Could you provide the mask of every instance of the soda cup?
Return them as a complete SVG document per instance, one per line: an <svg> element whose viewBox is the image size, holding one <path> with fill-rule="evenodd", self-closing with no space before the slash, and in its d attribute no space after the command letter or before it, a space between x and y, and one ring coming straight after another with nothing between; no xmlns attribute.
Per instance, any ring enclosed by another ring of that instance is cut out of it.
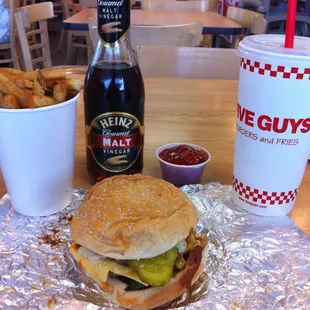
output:
<svg viewBox="0 0 310 310"><path fill-rule="evenodd" d="M247 37L240 42L237 52L240 57L240 69L236 132L232 199L240 207L252 213L264 216L278 216L285 215L292 210L308 159L310 140L310 104L309 100L310 82L310 38L300 37L295 37L295 45L293 49L284 48L285 35L255 35Z"/></svg>

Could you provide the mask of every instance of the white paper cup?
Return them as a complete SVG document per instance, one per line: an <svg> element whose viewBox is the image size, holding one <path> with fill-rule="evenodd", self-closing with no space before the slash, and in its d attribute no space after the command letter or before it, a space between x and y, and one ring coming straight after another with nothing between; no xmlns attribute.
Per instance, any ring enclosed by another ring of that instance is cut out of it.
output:
<svg viewBox="0 0 310 310"><path fill-rule="evenodd" d="M62 210L70 204L72 197L72 186L74 167L75 141L76 109L79 94L73 98L63 103L43 108L14 110L0 109L0 165L6 186L9 193L13 209L19 213L28 216L43 216L52 214Z"/></svg>
<svg viewBox="0 0 310 310"><path fill-rule="evenodd" d="M310 55L310 38L295 37L294 49L283 48L285 39L283 35L256 35L247 37L239 43L238 54L241 58L235 150L232 200L244 209L252 213L265 216L279 216L287 214L292 210L308 158L310 141L310 105L309 101Z"/></svg>

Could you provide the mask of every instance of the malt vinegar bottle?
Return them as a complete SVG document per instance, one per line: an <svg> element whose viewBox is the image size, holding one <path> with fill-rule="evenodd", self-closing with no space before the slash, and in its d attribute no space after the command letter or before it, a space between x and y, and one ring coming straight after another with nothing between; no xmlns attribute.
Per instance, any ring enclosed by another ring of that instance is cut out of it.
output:
<svg viewBox="0 0 310 310"><path fill-rule="evenodd" d="M130 0L108 1L98 0L98 29L99 41L92 60L89 66L85 80L84 101L86 133L87 170L92 181L97 182L107 177L120 174L131 174L140 173L143 168L144 122L144 104L145 96L143 79L130 43L129 33L130 23Z"/></svg>

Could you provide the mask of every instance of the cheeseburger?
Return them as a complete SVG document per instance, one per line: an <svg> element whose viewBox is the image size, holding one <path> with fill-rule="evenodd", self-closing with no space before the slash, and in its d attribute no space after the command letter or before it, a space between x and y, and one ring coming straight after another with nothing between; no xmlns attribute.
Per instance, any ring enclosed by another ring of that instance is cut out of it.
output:
<svg viewBox="0 0 310 310"><path fill-rule="evenodd" d="M207 257L207 241L205 236L201 236L195 233L198 218L195 206L187 196L173 185L160 179L142 175L121 175L106 179L96 185L90 190L71 223L71 234L73 242L70 251L78 264L86 273L90 277L94 279L112 301L126 308L133 309L151 309L168 303L187 291L198 279L204 268Z"/></svg>

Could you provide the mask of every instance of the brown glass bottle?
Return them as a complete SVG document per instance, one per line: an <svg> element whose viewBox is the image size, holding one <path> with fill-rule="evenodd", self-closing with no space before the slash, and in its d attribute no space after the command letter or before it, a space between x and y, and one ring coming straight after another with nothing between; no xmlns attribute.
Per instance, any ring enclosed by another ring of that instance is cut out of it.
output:
<svg viewBox="0 0 310 310"><path fill-rule="evenodd" d="M106 2L98 1L98 34L100 39L93 58L88 70L85 81L84 99L87 153L87 168L92 181L97 182L107 177L119 174L129 174L140 173L143 167L144 121L144 85L141 73L136 61L128 36L130 23L130 1L120 1Z"/></svg>

